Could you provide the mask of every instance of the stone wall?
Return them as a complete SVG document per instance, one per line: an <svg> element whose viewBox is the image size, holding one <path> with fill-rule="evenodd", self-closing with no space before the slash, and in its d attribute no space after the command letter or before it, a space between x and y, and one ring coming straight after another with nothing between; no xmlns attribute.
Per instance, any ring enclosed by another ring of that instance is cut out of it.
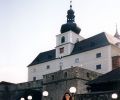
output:
<svg viewBox="0 0 120 100"><path fill-rule="evenodd" d="M78 67L74 67L67 69L58 71L53 73L48 74L43 76L43 79L41 80L32 81L23 83L16 84L5 82L1 82L0 85L0 100L20 100L21 97L27 98L28 95L32 95L34 99L32 100L38 100L45 99L42 96L42 92L44 91L48 91L49 95L46 99L49 100L62 100L62 98L65 92L68 91L71 86L73 86L77 88L77 92L75 93L79 94L83 93L87 93L87 89L86 82L95 78L101 74L85 69Z"/></svg>
<svg viewBox="0 0 120 100"><path fill-rule="evenodd" d="M26 91L30 92L28 91L35 90L42 91L42 80L39 80L35 81L27 82L23 83L15 84L7 82L1 82L0 85L0 100L21 100L19 99Z"/></svg>
<svg viewBox="0 0 120 100"><path fill-rule="evenodd" d="M70 87L74 86L75 88L76 86L77 90L76 94L87 93L87 87L86 82L87 82L92 79L96 78L97 76L101 75L101 74L85 69L78 67L72 67L74 68L65 69L67 70L60 71L53 73L48 74L43 76L44 77L43 80L43 90L48 91L49 95L47 98L49 98L46 100L62 100L62 98L65 92L69 91Z"/></svg>

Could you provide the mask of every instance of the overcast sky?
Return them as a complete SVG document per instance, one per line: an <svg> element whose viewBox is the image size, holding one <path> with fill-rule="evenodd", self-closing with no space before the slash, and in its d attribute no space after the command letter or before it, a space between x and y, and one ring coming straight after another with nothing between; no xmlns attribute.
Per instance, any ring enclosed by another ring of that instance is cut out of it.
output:
<svg viewBox="0 0 120 100"><path fill-rule="evenodd" d="M56 45L56 35L60 34L60 29L62 24L66 23L66 16L67 11L69 8L69 0L0 0L0 81L5 81L18 83L27 81L27 65L29 65L39 53L53 49ZM120 29L120 0L73 0L73 9L75 12L75 21L82 30L80 34L82 36L86 38L90 37L104 31L110 34L114 35L115 33L115 26L117 22L118 28L118 32Z"/></svg>

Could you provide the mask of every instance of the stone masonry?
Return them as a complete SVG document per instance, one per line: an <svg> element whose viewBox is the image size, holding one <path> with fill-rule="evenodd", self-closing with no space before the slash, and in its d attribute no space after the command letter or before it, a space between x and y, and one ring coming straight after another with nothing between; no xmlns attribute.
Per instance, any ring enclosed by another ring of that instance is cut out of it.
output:
<svg viewBox="0 0 120 100"><path fill-rule="evenodd" d="M28 95L32 95L33 96L33 100L44 100L44 97L42 97L42 92L44 91L48 91L49 94L47 98L45 99L50 100L62 100L62 98L65 92L68 91L71 86L73 86L77 88L77 94L80 94L87 93L87 87L86 82L93 79L97 77L102 74L100 74L86 69L85 69L78 67L74 67L64 70L60 70L56 72L45 75L44 75L42 80L40 80L33 81L22 83L16 84L5 82L1 82L0 85L0 100L20 100L21 97L27 98Z"/></svg>
<svg viewBox="0 0 120 100"><path fill-rule="evenodd" d="M42 92L42 80L36 80L38 81L34 81L22 83L16 84L5 82L1 82L0 85L0 100L20 100L21 97L26 95L26 97L28 93L28 95L32 94L30 95L34 94L31 92L34 90L38 91L42 93L41 90Z"/></svg>
<svg viewBox="0 0 120 100"><path fill-rule="evenodd" d="M77 90L76 94L81 94L89 92L87 91L87 87L86 82L88 82L88 81L93 79L99 76L100 74L89 70L78 67L73 67L71 68L53 73L48 74L43 76L44 77L43 80L43 90L44 90L48 91L49 95L47 98L49 98L46 100L62 100L62 98L65 92L69 91L69 88L73 86L77 88Z"/></svg>

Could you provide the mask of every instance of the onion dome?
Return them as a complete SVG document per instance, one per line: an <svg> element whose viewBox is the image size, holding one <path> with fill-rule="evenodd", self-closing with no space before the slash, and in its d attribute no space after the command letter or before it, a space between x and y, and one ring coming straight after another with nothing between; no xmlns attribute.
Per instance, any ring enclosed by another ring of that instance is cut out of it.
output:
<svg viewBox="0 0 120 100"><path fill-rule="evenodd" d="M62 25L61 28L61 33L64 33L68 31L72 31L76 33L77 34L79 34L81 30L77 25L75 22L75 18L74 11L72 9L72 5L70 3L70 8L67 12L67 23Z"/></svg>

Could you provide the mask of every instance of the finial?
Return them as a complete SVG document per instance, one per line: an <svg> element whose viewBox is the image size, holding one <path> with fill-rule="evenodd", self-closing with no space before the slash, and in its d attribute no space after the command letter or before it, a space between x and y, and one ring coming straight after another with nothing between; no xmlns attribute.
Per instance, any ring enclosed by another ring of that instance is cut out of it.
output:
<svg viewBox="0 0 120 100"><path fill-rule="evenodd" d="M118 33L117 24L116 25L116 33Z"/></svg>
<svg viewBox="0 0 120 100"><path fill-rule="evenodd" d="M70 0L70 9L72 9L72 0Z"/></svg>
<svg viewBox="0 0 120 100"><path fill-rule="evenodd" d="M117 25L116 23L116 32L114 36L115 37L119 39L120 39L120 36L118 32Z"/></svg>

